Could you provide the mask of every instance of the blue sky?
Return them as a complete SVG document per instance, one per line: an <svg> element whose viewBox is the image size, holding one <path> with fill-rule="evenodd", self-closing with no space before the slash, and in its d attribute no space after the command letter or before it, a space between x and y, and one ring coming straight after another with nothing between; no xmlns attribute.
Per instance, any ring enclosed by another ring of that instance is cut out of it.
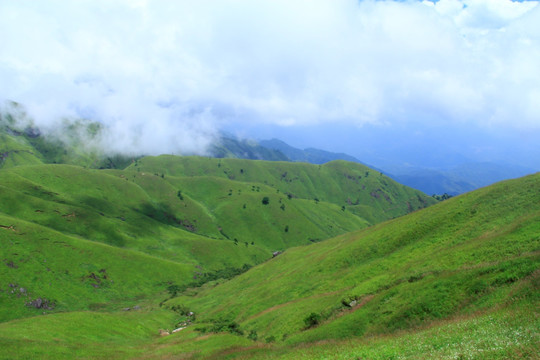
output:
<svg viewBox="0 0 540 360"><path fill-rule="evenodd" d="M0 0L0 99L22 102L40 126L52 129L62 118L83 116L105 123L111 131L102 144L112 151L142 152L147 154L203 152L220 129L258 138L280 137L298 147L309 146L347 152L358 157L395 158L397 162L422 163L436 146L442 160L457 154L471 159L514 162L540 169L540 83L540 8L537 1L479 0L399 1L309 0L134 1L120 0L34 1Z"/></svg>

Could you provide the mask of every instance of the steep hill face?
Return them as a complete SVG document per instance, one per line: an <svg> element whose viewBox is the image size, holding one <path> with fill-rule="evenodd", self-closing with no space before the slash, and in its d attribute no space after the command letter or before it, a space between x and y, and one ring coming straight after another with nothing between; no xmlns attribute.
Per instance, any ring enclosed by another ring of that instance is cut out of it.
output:
<svg viewBox="0 0 540 360"><path fill-rule="evenodd" d="M393 332L425 325L433 321L511 307L538 308L540 253L540 173L516 180L507 181L463 195L409 215L307 247L294 248L226 283L205 289L194 296L185 295L169 301L166 306L182 305L197 313L201 329L212 329L217 323L235 323L247 333L256 333L260 339L285 340L284 345L322 340L350 338Z"/></svg>

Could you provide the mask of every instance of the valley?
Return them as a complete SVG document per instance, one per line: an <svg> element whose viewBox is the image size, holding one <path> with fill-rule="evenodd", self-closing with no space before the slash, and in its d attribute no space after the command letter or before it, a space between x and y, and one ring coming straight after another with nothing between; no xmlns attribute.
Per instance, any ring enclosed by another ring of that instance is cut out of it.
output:
<svg viewBox="0 0 540 360"><path fill-rule="evenodd" d="M362 164L338 160L322 164L173 155L147 156L108 156L84 148L80 142L62 143L16 125L4 117L0 131L0 358L192 359L401 358L533 358L538 352L538 320L540 245L540 173L502 182L440 202ZM79 123L79 131L92 129L91 124Z"/></svg>

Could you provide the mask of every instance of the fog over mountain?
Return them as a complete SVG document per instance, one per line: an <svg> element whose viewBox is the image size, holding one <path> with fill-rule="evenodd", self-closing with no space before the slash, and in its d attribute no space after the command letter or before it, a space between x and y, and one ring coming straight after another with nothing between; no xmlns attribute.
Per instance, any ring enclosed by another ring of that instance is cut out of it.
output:
<svg viewBox="0 0 540 360"><path fill-rule="evenodd" d="M312 1L271 0L175 1L82 0L78 1L0 1L0 82L0 100L21 102L37 125L52 132L63 119L82 117L102 122L108 130L101 146L116 152L155 154L164 153L206 153L220 130L228 131L236 135L263 139L278 138L298 148L313 147L352 155L362 161L382 168L413 167L446 168L473 161L503 162L540 170L540 8L537 1L481 0L397 1L318 0Z"/></svg>

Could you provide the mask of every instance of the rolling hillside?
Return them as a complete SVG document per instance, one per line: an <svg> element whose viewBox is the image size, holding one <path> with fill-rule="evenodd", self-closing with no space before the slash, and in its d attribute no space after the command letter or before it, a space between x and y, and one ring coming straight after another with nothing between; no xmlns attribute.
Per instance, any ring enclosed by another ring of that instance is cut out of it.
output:
<svg viewBox="0 0 540 360"><path fill-rule="evenodd" d="M517 180L503 182L444 202L419 212L308 247L289 249L282 255L222 285L207 288L195 295L180 296L168 302L166 306L183 305L198 314L199 329L210 329L223 322L235 323L246 333L257 334L258 339L293 347L306 342L376 336L414 329L446 319L462 319L466 320L484 316L504 317L508 321L506 311L515 311L522 317L533 310L533 322L524 321L538 330L538 273L540 262L540 173ZM534 345L536 332L528 346Z"/></svg>
<svg viewBox="0 0 540 360"><path fill-rule="evenodd" d="M316 203L332 203L366 220L371 224L396 217L425 207L435 203L433 199L414 189L401 185L382 174L363 165L344 161L334 161L321 165L285 162L247 161L240 159L219 159L196 157L179 157L163 155L157 157L146 157L138 160L125 169L153 173L163 173L167 176L178 177L217 177L244 183L264 184L275 193L292 200L297 199L311 200Z"/></svg>
<svg viewBox="0 0 540 360"><path fill-rule="evenodd" d="M131 160L131 165L115 169L96 169L91 167L107 163L114 167L128 160L120 157L110 158L90 152L73 137L70 144L45 137L27 121L25 126L4 115L0 141L2 157L0 172L0 238L3 244L0 255L5 265L0 297L3 307L0 319L6 320L35 315L42 311L25 304L39 298L55 304L46 313L104 308L116 309L137 296L142 299L165 297L191 284L201 284L216 278L229 278L269 259L274 251L282 251L294 246L312 244L434 203L433 199L362 167L343 162L320 166L290 163L174 156L146 157ZM90 122L65 125L78 133L89 130ZM117 258L137 260L119 262L117 269L112 265ZM346 196L357 196L355 205L346 201ZM156 269L150 276L145 267ZM137 276L130 275L128 269L136 270ZM85 256L89 251L95 258Z"/></svg>
<svg viewBox="0 0 540 360"><path fill-rule="evenodd" d="M481 352L483 358L531 358L538 350L538 328L540 225L540 173L520 179L504 182L454 198L423 210L358 231L307 246L294 247L230 280L219 279L195 286L182 287L182 278L192 272L191 267L136 251L86 240L5 215L0 216L3 258L1 299L4 319L0 326L0 356L10 358L70 358L74 355L90 358L285 358L411 358L477 358ZM52 310L23 305L37 299L46 299L55 304ZM184 327L177 333L160 338L158 330Z"/></svg>
<svg viewBox="0 0 540 360"><path fill-rule="evenodd" d="M82 143L76 134L95 131L89 123L65 124L75 134L68 143L47 138L29 124L22 127L4 116L0 135L0 358L18 359L43 358L190 358L346 358L528 358L538 353L540 240L540 174L500 183L435 204L435 200L361 164L339 161L318 165L280 161L262 161L162 155L136 158L106 157ZM184 328L163 338L159 331Z"/></svg>

